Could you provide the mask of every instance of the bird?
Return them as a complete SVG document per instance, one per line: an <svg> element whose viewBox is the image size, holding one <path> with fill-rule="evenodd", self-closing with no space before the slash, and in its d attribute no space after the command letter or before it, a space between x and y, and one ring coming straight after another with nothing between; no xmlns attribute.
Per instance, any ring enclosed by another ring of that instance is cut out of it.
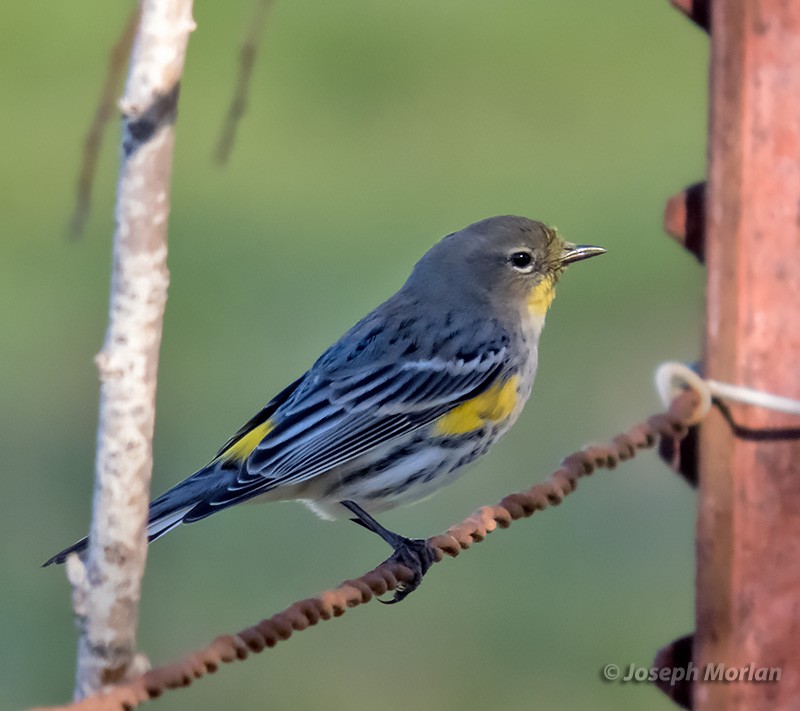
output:
<svg viewBox="0 0 800 711"><path fill-rule="evenodd" d="M484 455L514 425L530 395L537 367L539 339L560 278L568 265L605 253L602 247L569 243L543 222L512 215L487 218L442 238L421 257L401 289L354 325L302 375L276 395L221 447L211 462L149 503L147 541L154 541L180 525L195 522L244 501L300 500L324 519L348 518L384 539L394 551L388 560L404 564L413 573L388 602L398 602L417 589L437 553L426 540L406 537L384 528L373 516L397 506L423 500L454 480L467 466ZM64 562L71 553L83 554L89 544L87 536L49 559L44 565Z"/></svg>

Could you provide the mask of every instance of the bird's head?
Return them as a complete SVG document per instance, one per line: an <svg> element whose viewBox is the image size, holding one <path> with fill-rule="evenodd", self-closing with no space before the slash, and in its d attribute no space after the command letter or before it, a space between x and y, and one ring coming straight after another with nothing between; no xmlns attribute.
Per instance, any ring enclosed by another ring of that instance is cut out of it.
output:
<svg viewBox="0 0 800 711"><path fill-rule="evenodd" d="M490 303L505 310L518 308L535 319L543 319L555 295L555 286L564 270L569 264L605 253L604 248L588 245L577 245L563 240L555 229L541 222L518 216L500 216L482 220L442 239L419 261L409 281L414 283L416 289L430 290L451 300L466 298L483 303Z"/></svg>

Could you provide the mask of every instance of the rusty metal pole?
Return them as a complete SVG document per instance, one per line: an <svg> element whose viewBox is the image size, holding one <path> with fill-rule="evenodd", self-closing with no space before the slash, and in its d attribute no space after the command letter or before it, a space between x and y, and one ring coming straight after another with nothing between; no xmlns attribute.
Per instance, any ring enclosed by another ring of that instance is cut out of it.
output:
<svg viewBox="0 0 800 711"><path fill-rule="evenodd" d="M800 399L800 3L796 0L712 0L710 155L705 254L708 267L706 373L711 378ZM748 710L800 709L800 439L747 440L735 437L719 413L712 411L701 429L701 466L697 553L697 622L694 656L702 676L695 685L694 709ZM704 665L721 663L728 667L780 667L779 683L702 681ZM799 419L760 408L732 405L735 420L757 430L797 427Z"/></svg>

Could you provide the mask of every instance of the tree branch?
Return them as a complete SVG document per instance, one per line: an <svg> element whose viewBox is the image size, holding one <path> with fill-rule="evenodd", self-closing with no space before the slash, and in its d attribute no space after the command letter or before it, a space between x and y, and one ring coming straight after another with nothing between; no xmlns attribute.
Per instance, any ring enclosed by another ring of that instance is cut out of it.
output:
<svg viewBox="0 0 800 711"><path fill-rule="evenodd" d="M189 35L194 27L191 0L142 0L140 25L133 49L125 93L120 105L123 115L121 165L117 196L109 322L103 349L96 358L101 385L93 509L89 548L85 564L73 554L68 561L68 575L73 587L73 604L80 630L75 695L79 699L126 678L133 672L141 581L146 557L146 525L151 475L157 365L168 282L166 237L178 88Z"/></svg>

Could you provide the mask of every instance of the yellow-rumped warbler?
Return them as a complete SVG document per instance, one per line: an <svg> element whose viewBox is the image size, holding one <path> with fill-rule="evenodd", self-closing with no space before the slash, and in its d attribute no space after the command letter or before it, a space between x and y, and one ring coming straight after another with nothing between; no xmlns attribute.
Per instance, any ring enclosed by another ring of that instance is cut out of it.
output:
<svg viewBox="0 0 800 711"><path fill-rule="evenodd" d="M420 259L402 289L356 324L303 375L277 395L224 445L212 462L150 503L148 540L155 540L180 524L197 521L230 506L248 500L301 500L325 519L346 516L384 538L395 549L392 557L411 568L416 578L393 598L398 601L417 588L434 554L423 540L406 538L385 529L369 515L424 498L454 479L463 467L484 454L514 424L530 394L536 370L539 337L561 273L568 264L604 253L602 247L568 244L543 223L516 216L491 217L443 238ZM69 553L86 549L86 537L45 563L63 563Z"/></svg>

